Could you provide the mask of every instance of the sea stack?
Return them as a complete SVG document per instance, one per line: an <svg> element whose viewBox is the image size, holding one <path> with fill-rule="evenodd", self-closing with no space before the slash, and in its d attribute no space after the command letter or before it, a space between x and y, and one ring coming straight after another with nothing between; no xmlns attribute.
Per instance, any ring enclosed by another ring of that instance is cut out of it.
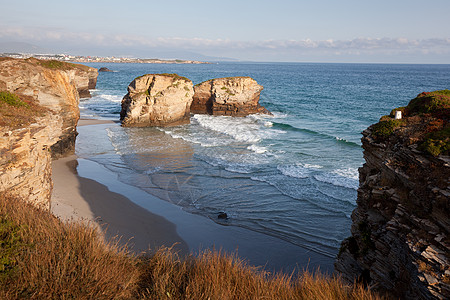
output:
<svg viewBox="0 0 450 300"><path fill-rule="evenodd" d="M260 92L264 89L255 80L249 77L228 77L224 78L213 79L200 83L194 87L194 98L191 107L191 112L195 114L205 114L216 115L235 116L242 117L250 114L261 113L269 114L271 113L259 104Z"/></svg>
<svg viewBox="0 0 450 300"><path fill-rule="evenodd" d="M393 110L390 116L383 116L378 123L371 126L363 132L362 145L364 152L365 165L359 169L360 185L358 190L357 207L352 214L352 236L343 241L334 269L348 282L360 281L369 285L374 289L401 299L448 299L450 292L450 191L449 183L450 173L450 90L420 94L405 107ZM395 111L402 111L402 119L395 119Z"/></svg>
<svg viewBox="0 0 450 300"><path fill-rule="evenodd" d="M190 108L194 93L192 81L176 74L148 74L139 77L133 80L128 87L128 92L124 97L122 101L122 109L120 114L120 118L123 126L133 126L137 127L154 126L172 126L190 123Z"/></svg>

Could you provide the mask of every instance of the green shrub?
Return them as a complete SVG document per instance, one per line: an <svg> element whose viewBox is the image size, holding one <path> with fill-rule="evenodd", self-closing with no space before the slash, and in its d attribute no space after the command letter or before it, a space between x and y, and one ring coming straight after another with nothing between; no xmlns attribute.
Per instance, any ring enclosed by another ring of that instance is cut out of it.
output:
<svg viewBox="0 0 450 300"><path fill-rule="evenodd" d="M16 107L27 107L28 109L29 105L27 103L22 100L15 94L11 93L7 91L0 91L0 101L7 104L8 105Z"/></svg>
<svg viewBox="0 0 450 300"><path fill-rule="evenodd" d="M4 280L12 275L17 266L17 257L23 245L24 245L21 238L19 234L21 229L19 225L18 227L8 216L1 216L0 219L0 282L4 281Z"/></svg>
<svg viewBox="0 0 450 300"><path fill-rule="evenodd" d="M429 92L425 92L420 94L415 98L410 101L407 107L408 114L419 114L428 113L432 114L444 110L450 110L450 90L441 90L439 91Z"/></svg>
<svg viewBox="0 0 450 300"><path fill-rule="evenodd" d="M427 152L434 156L443 155L450 155L450 125L447 125L444 129L430 133L426 137L423 143L419 145L419 149L423 151Z"/></svg>
<svg viewBox="0 0 450 300"><path fill-rule="evenodd" d="M404 121L400 119L401 120L384 120L372 126L372 134L378 139L384 139L388 137L393 133L395 129L399 128L404 122Z"/></svg>

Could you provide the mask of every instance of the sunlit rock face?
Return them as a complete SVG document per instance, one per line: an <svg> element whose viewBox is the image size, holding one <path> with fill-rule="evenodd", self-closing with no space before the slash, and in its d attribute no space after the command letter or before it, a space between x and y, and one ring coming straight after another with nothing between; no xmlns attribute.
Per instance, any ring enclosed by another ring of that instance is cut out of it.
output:
<svg viewBox="0 0 450 300"><path fill-rule="evenodd" d="M259 105L260 92L264 89L255 80L249 77L229 77L225 78L212 79L201 83L194 87L194 98L191 107L191 112L196 114L224 115L229 116L246 116L250 114L261 113L270 113L263 107Z"/></svg>
<svg viewBox="0 0 450 300"><path fill-rule="evenodd" d="M152 126L171 126L190 123L190 108L194 93L192 81L186 78L173 74L147 74L133 80L128 87L128 92L124 97L122 101L122 108L120 116L123 126L135 126L139 127Z"/></svg>

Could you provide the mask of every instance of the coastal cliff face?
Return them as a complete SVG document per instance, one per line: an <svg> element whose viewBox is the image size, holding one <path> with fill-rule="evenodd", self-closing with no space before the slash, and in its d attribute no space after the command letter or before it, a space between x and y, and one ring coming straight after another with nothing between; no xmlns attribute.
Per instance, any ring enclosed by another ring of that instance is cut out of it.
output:
<svg viewBox="0 0 450 300"><path fill-rule="evenodd" d="M128 92L124 97L122 101L122 108L120 116L123 126L136 126L140 127L147 126L171 126L189 123L190 119L190 108L194 92L192 83L189 79L173 74L147 74L133 80L128 87Z"/></svg>
<svg viewBox="0 0 450 300"><path fill-rule="evenodd" d="M194 87L194 96L191 108L191 113L202 114L237 116L244 116L257 113L269 113L265 108L259 105L260 92L262 91L263 87L250 77L228 77L209 80L201 83Z"/></svg>
<svg viewBox="0 0 450 300"><path fill-rule="evenodd" d="M12 59L2 59L0 62L0 90L7 91L30 98L35 102L44 107L51 109L54 114L62 117L61 134L58 141L51 148L52 156L55 158L69 154L74 152L75 141L77 133L75 128L79 118L79 95L78 90L94 87L94 78L97 73L96 69L84 66L60 62L46 61L42 61L35 59L20 60Z"/></svg>
<svg viewBox="0 0 450 300"><path fill-rule="evenodd" d="M82 65L77 65L75 68L66 70L65 71L69 78L69 81L75 84L80 98L91 98L90 89L95 89L97 81L98 74L98 70L94 68L89 67Z"/></svg>
<svg viewBox="0 0 450 300"><path fill-rule="evenodd" d="M450 126L449 122L450 108L450 91L446 90L429 93L423 93L411 101L407 107L396 109L404 114L402 119L394 119L394 111L363 132L362 144L366 163L360 169L360 186L358 190L357 206L352 215L352 236L343 242L334 268L349 282L361 281L371 286L376 290L404 299L448 299L450 295L450 189L449 185L450 171Z"/></svg>
<svg viewBox="0 0 450 300"><path fill-rule="evenodd" d="M0 59L0 190L15 195L40 207L49 208L52 187L51 174L51 159L73 153L77 133L76 128L79 117L78 101L79 97L76 85L78 76L81 72L76 65L57 62L40 61L35 59L22 60L10 59Z"/></svg>
<svg viewBox="0 0 450 300"><path fill-rule="evenodd" d="M62 119L60 116L47 116L49 117L40 118L37 122L25 127L11 130L6 127L0 127L0 191L4 191L17 196L39 207L48 209L52 190L51 169L51 162L50 147L58 141Z"/></svg>

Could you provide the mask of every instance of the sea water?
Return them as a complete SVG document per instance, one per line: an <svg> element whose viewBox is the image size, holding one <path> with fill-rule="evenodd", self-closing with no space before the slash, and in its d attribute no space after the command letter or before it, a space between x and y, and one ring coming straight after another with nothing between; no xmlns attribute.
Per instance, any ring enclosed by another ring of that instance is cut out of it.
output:
<svg viewBox="0 0 450 300"><path fill-rule="evenodd" d="M351 214L356 205L358 183L358 169L364 162L360 139L362 131L394 108L405 105L420 92L450 88L450 65L318 64L286 63L218 63L197 65L181 64L87 64L96 68L107 67L115 72L99 73L97 88L90 99L80 99L81 116L118 120L121 100L127 91L127 86L135 77L149 73L174 73L189 78L196 84L208 79L233 76L250 76L263 86L260 102L274 115L252 115L244 118L202 115L192 115L191 124L167 128L126 128L112 126L107 129L110 145L116 155L102 155L95 143L78 147L78 155L94 160L117 173L120 180L182 207L186 211L204 216L224 225L242 227L276 237L331 258L337 254L341 241L350 234ZM229 219L218 219L220 212L225 212Z"/></svg>

